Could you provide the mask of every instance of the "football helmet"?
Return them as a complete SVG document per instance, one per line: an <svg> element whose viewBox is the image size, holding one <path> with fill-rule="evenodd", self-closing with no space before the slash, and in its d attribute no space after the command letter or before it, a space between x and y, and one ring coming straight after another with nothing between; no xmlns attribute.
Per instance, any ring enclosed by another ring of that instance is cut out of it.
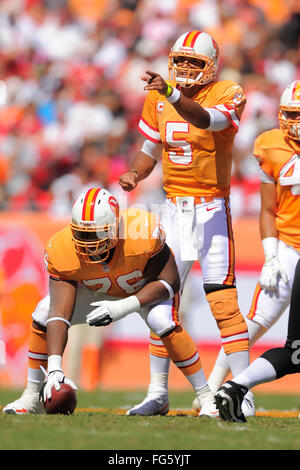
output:
<svg viewBox="0 0 300 470"><path fill-rule="evenodd" d="M119 211L119 205L117 201L110 192L105 189L97 188L92 188L79 195L74 204L72 210L72 221L70 225L72 233L74 245L79 256L89 263L99 263L107 260L111 249L115 247L118 241Z"/></svg>
<svg viewBox="0 0 300 470"><path fill-rule="evenodd" d="M296 80L287 86L281 95L278 116L280 126L283 131L285 135L294 140L300 141L300 118L296 119L297 113L300 117L300 80Z"/></svg>
<svg viewBox="0 0 300 470"><path fill-rule="evenodd" d="M196 84L201 85L209 84L216 76L219 59L219 49L215 40L207 33L199 31L191 31L183 34L177 39L170 52L168 68L169 72L169 79L174 81L182 87L188 87ZM185 58L192 60L199 60L199 68L188 68L181 65L177 65L179 58ZM195 78L195 72L199 72Z"/></svg>

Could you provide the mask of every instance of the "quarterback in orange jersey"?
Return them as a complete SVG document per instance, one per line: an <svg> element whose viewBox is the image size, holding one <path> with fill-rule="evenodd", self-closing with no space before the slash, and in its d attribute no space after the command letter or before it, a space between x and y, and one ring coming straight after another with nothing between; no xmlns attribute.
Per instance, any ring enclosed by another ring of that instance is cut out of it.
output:
<svg viewBox="0 0 300 470"><path fill-rule="evenodd" d="M200 402L210 410L213 405L213 396L209 389L202 369L198 352L194 342L180 324L178 317L180 279L173 254L166 243L164 233L155 217L150 213L134 209L125 211L120 214L118 202L106 189L92 188L79 195L73 206L71 223L52 237L48 242L45 253L45 263L50 276L48 295L40 301L32 315L33 321L29 339L29 348L28 377L27 386L20 398L4 407L4 413L17 414L40 413L42 409L39 399L39 394L44 378L41 366L48 371L42 394L42 399L50 398L52 387L59 389L62 382L70 384L73 388L77 388L73 381L65 377L62 368L62 361L70 325L87 323L91 326L105 326L122 318L131 313L137 312L162 342L176 366L181 370L191 384ZM168 403L162 402L158 414L167 414L169 407Z"/></svg>
<svg viewBox="0 0 300 470"><path fill-rule="evenodd" d="M160 158L162 163L163 185L166 195L166 201L162 208L161 221L165 231L167 242L174 253L183 289L186 278L195 260L199 260L202 270L205 293L220 332L222 344L233 373L243 370L249 362L249 346L247 325L239 309L235 281L234 245L229 202L233 142L246 101L242 88L233 81L217 81L216 76L219 58L218 46L211 36L201 31L192 31L183 34L177 39L169 55L169 82L165 81L160 75L148 70L142 78L146 83L144 90L148 90L138 128L145 139L141 149L134 158L129 171L121 176L120 184L125 191L132 191L139 182L148 176ZM143 413L144 407L153 404L153 412L156 412L155 399L168 401L168 353L163 347L161 340L151 333L150 346L151 381L146 399L134 408L134 414Z"/></svg>
<svg viewBox="0 0 300 470"><path fill-rule="evenodd" d="M255 290L247 321L248 325L250 345L252 345L275 323L290 304L292 284L294 278L295 268L300 256L300 107L300 80L290 84L283 92L281 96L278 115L280 128L265 132L257 137L254 146L254 154L260 166L261 176L261 195L260 232L265 256L265 260L258 283ZM221 350L209 380L213 391L217 390L229 372L228 362L224 354Z"/></svg>

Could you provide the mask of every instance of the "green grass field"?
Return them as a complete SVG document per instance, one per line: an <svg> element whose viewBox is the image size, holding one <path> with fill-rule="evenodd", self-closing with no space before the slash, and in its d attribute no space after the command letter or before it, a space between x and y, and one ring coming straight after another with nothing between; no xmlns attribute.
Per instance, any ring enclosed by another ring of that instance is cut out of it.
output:
<svg viewBox="0 0 300 470"><path fill-rule="evenodd" d="M300 450L300 420L296 417L300 409L300 397L293 395L256 395L257 417L249 418L246 424L227 423L207 418L199 419L188 412L193 397L191 393L183 392L170 392L170 410L182 410L182 416L174 414L164 417L128 417L124 415L125 409L144 398L144 391L112 391L99 391L91 393L78 392L78 408L72 416L50 415L36 415L20 416L0 414L0 450L7 450L159 450L276 450ZM0 390L0 407L18 397L20 392L16 390ZM273 417L264 415L263 410L289 410L291 417Z"/></svg>

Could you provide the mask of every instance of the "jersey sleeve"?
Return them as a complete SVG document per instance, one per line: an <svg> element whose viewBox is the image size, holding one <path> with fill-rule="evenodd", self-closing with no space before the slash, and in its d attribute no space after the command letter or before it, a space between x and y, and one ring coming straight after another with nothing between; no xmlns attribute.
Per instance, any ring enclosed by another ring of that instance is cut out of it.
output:
<svg viewBox="0 0 300 470"><path fill-rule="evenodd" d="M139 122L138 129L141 134L146 138L150 140L155 143L161 143L161 139L158 126L157 115L156 111L157 103L157 93L152 91L147 94L144 104L141 117Z"/></svg>
<svg viewBox="0 0 300 470"><path fill-rule="evenodd" d="M73 246L68 243L68 239L62 231L52 237L47 243L44 255L44 261L45 267L50 276L54 277L61 280L74 280L74 276L77 271L79 267L78 262L76 258L73 254Z"/></svg>
<svg viewBox="0 0 300 470"><path fill-rule="evenodd" d="M55 277L53 278L65 280L64 274L58 270L57 269L55 266L55 262L54 264L51 254L49 254L49 250L46 249L44 253L44 264L46 269L50 276Z"/></svg>
<svg viewBox="0 0 300 470"><path fill-rule="evenodd" d="M273 168L270 161L269 161L267 149L265 145L264 144L264 134L258 136L255 141L254 144L253 154L257 161L262 171L266 174L271 178L274 178L274 173Z"/></svg>
<svg viewBox="0 0 300 470"><path fill-rule="evenodd" d="M154 257L156 255L161 251L164 246L166 242L166 237L165 232L158 218L152 214L151 215L151 227L152 231L151 235L152 245L153 246L152 253L150 257Z"/></svg>
<svg viewBox="0 0 300 470"><path fill-rule="evenodd" d="M222 112L227 118L233 128L237 131L239 127L240 119L246 103L246 97L243 90L240 85L234 82L224 82L223 89L219 95L216 105L211 107Z"/></svg>

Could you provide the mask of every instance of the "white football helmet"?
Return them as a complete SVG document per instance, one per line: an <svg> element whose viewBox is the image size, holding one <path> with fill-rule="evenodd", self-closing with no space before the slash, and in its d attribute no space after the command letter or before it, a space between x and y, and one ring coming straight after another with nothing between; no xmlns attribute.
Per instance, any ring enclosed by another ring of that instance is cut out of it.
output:
<svg viewBox="0 0 300 470"><path fill-rule="evenodd" d="M183 34L177 39L169 54L169 63L168 67L169 71L169 79L176 82L183 87L188 87L196 84L201 85L209 84L216 76L219 59L219 49L215 40L207 33L199 31L191 31ZM190 59L202 61L203 67L197 69L193 69L177 66L178 57L185 57ZM191 73L197 71L198 74L195 79L190 77ZM179 74L184 75L186 76L179 76Z"/></svg>
<svg viewBox="0 0 300 470"><path fill-rule="evenodd" d="M72 210L72 217L71 228L76 251L81 258L90 263L98 263L107 260L111 249L115 247L118 241L119 211L119 204L109 191L99 188L92 188L79 195L74 204Z"/></svg>
<svg viewBox="0 0 300 470"><path fill-rule="evenodd" d="M296 80L287 86L283 92L280 99L279 111L278 116L280 126L284 133L290 138L294 140L300 140L300 118L296 119L297 113L300 117L300 80Z"/></svg>

